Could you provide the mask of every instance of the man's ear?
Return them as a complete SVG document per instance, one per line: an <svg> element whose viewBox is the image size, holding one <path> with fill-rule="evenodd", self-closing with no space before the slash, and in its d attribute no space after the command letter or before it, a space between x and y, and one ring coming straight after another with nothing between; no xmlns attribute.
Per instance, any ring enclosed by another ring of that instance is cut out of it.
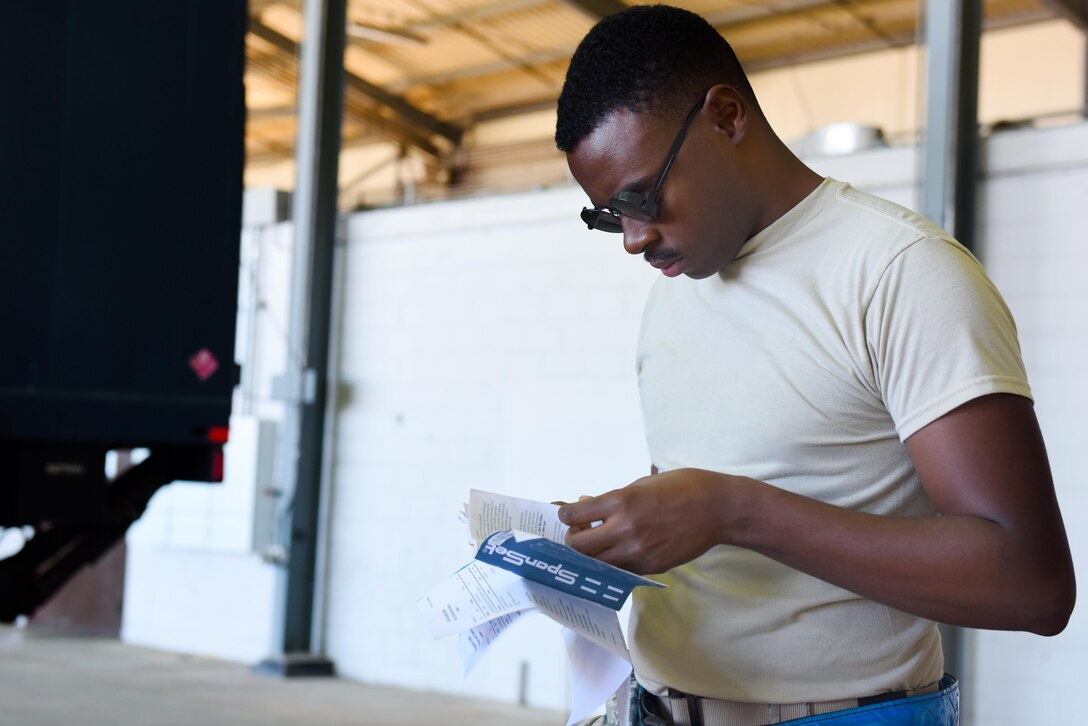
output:
<svg viewBox="0 0 1088 726"><path fill-rule="evenodd" d="M706 105L717 128L728 136L734 144L739 143L746 135L750 119L748 99L735 87L724 84L718 84L707 91Z"/></svg>

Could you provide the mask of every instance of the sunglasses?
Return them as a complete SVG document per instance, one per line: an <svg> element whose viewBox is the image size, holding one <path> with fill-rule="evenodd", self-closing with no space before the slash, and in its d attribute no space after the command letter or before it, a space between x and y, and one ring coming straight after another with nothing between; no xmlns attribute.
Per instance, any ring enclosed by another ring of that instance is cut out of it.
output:
<svg viewBox="0 0 1088 726"><path fill-rule="evenodd" d="M679 151L691 123L704 103L705 95L692 107L683 123L649 192L645 195L634 191L620 191L613 196L608 207L583 208L580 214L582 221L591 229L614 233L622 232L621 215L643 222L653 222L658 219L660 210L657 198L663 183Z"/></svg>

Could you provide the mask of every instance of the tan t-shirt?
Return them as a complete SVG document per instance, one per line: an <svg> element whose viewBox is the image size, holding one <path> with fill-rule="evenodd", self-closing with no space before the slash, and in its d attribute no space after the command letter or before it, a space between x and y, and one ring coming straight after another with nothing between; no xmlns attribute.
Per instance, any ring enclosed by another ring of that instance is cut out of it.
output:
<svg viewBox="0 0 1088 726"><path fill-rule="evenodd" d="M745 244L735 260L717 277L660 279L648 298L638 352L638 374L651 461L662 471L689 466L749 477L838 506L887 516L933 516L936 510L917 480L903 441L928 423L973 398L998 391L1031 397L1010 312L976 260L936 225L905 209L828 178L803 202ZM750 702L783 703L830 700L922 686L940 678L943 666L939 634L932 622L889 608L742 548L720 546L660 577L669 589L636 588L630 629L633 660L640 682L657 693L666 685L700 695Z"/></svg>

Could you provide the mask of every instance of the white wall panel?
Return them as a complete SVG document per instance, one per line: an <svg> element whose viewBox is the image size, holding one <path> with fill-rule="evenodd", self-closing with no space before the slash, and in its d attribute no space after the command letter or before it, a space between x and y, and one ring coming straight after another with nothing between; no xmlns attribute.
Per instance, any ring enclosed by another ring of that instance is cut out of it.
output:
<svg viewBox="0 0 1088 726"><path fill-rule="evenodd" d="M128 643L249 662L271 655L274 583L274 568L259 557L258 548L268 540L276 503L265 494L274 484L268 472L274 453L274 424L282 415L282 404L270 397L272 376L282 372L286 358L285 328L291 239L290 225L266 223L275 218L273 195L247 192L247 225L242 242L236 358L243 365L242 380L233 402L230 442L224 447L224 481L219 484L175 482L156 492L143 516L129 529L126 538L128 550L121 636Z"/></svg>
<svg viewBox="0 0 1088 726"><path fill-rule="evenodd" d="M272 617L273 570L252 554L174 546L142 545L128 547L126 566L126 588L121 639L128 643L154 648L248 663L254 663L270 654Z"/></svg>
<svg viewBox="0 0 1088 726"><path fill-rule="evenodd" d="M981 256L1017 320L1025 359L1080 582L1088 582L1088 500L1083 454L1088 438L1088 273L1088 216L1088 125L1069 128L1007 132L992 139L988 149L989 176L984 188ZM975 692L971 696L973 723L997 726L1055 726L1068 723L1076 709L1081 677L1088 662L1088 616L1082 603L1064 633L1049 639L1026 634L980 631L974 635Z"/></svg>
<svg viewBox="0 0 1088 726"><path fill-rule="evenodd" d="M544 619L523 624L488 655L466 682L455 654L456 638L433 642L414 610L415 600L470 559L467 537L457 515L471 487L548 500L567 499L624 485L648 471L634 371L634 349L643 300L654 274L641 260L623 254L619 236L588 232L577 217L585 196L569 189L369 212L353 217L349 229L340 368L344 400L336 435L328 631L329 650L341 673L364 680L515 700L523 687L531 704L563 707L567 691L565 658L555 625Z"/></svg>

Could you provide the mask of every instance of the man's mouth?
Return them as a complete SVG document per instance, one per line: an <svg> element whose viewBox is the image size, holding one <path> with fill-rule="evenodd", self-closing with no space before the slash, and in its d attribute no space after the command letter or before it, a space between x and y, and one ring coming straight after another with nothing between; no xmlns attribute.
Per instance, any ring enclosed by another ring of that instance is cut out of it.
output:
<svg viewBox="0 0 1088 726"><path fill-rule="evenodd" d="M682 258L676 252L667 251L652 254L647 252L644 256L647 262L653 267L662 271L665 276L674 277L680 273L680 263Z"/></svg>

